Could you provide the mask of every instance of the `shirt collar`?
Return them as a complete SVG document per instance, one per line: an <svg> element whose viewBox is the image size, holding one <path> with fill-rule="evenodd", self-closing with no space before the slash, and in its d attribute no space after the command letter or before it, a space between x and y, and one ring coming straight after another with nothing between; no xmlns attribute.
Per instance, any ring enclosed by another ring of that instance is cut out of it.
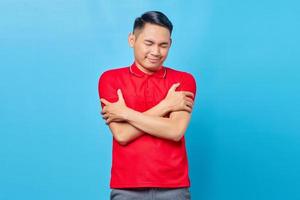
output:
<svg viewBox="0 0 300 200"><path fill-rule="evenodd" d="M130 73L138 77L143 77L147 74L142 71L137 67L135 61L129 68ZM160 66L162 67L156 72L150 75L147 76L152 76L158 78L164 78L166 77L166 73L167 71L165 67L164 66Z"/></svg>

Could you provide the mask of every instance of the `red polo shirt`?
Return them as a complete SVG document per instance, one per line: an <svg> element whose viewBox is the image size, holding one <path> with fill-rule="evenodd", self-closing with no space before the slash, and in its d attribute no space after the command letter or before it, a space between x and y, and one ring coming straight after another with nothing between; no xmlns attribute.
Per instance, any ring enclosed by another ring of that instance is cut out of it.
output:
<svg viewBox="0 0 300 200"><path fill-rule="evenodd" d="M188 162L184 137L178 142L152 136L146 133L125 146L121 145L113 138L113 146L111 176L110 188L116 188L158 187L165 188L190 187L190 182L188 172ZM151 108L164 99L170 87L175 83L181 83L177 90L181 90L190 91L196 94L196 82L191 74L164 67L155 73L151 75L146 74L139 70L135 63L130 66L107 71L102 74L99 80L99 87L98 87L100 98L104 98L112 103L118 101L117 93L117 89L121 89L127 106L137 111L143 112Z"/></svg>

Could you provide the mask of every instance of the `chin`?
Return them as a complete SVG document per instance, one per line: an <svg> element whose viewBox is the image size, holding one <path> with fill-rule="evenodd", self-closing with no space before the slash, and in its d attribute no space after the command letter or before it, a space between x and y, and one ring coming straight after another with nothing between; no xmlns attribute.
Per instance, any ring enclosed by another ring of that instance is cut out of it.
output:
<svg viewBox="0 0 300 200"><path fill-rule="evenodd" d="M163 64L161 62L157 63L149 63L149 62L145 65L152 69L156 69L158 68Z"/></svg>
<svg viewBox="0 0 300 200"><path fill-rule="evenodd" d="M160 65L154 64L156 65L148 65L147 68L148 70L153 71L157 71L160 67L162 65L158 64Z"/></svg>

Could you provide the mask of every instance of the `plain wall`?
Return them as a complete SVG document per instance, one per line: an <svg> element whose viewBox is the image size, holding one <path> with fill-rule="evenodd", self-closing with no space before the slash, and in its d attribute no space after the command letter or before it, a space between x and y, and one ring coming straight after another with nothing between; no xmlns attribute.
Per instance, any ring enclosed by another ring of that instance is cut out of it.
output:
<svg viewBox="0 0 300 200"><path fill-rule="evenodd" d="M236 0L220 1L206 0L180 1L154 0L148 1L126 0L119 1L87 0L55 0L51 1L25 0L1 0L0 5L0 171L0 200L28 199L33 200L84 200L109 199L109 184L111 160L112 137L108 128L101 119L97 87L99 75L107 69L130 65L133 61L132 49L127 45L127 37L132 28L135 17L148 10L160 10L167 14L174 24L173 43L165 65L171 67L193 73L197 81L198 90L191 122L186 135L192 185L191 189L193 200L289 200L300 199L300 138L299 134L300 110L299 80L300 76L300 22L300 4L297 0L277 1L266 0L256 1L240 1Z"/></svg>

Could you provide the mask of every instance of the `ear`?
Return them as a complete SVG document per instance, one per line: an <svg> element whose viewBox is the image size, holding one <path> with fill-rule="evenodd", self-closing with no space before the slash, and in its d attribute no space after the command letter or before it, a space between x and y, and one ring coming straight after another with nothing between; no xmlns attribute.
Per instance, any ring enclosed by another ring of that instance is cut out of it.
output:
<svg viewBox="0 0 300 200"><path fill-rule="evenodd" d="M170 48L172 44L172 38L170 38Z"/></svg>
<svg viewBox="0 0 300 200"><path fill-rule="evenodd" d="M135 35L132 33L130 33L128 37L128 42L131 48L132 46L133 48L135 41Z"/></svg>

